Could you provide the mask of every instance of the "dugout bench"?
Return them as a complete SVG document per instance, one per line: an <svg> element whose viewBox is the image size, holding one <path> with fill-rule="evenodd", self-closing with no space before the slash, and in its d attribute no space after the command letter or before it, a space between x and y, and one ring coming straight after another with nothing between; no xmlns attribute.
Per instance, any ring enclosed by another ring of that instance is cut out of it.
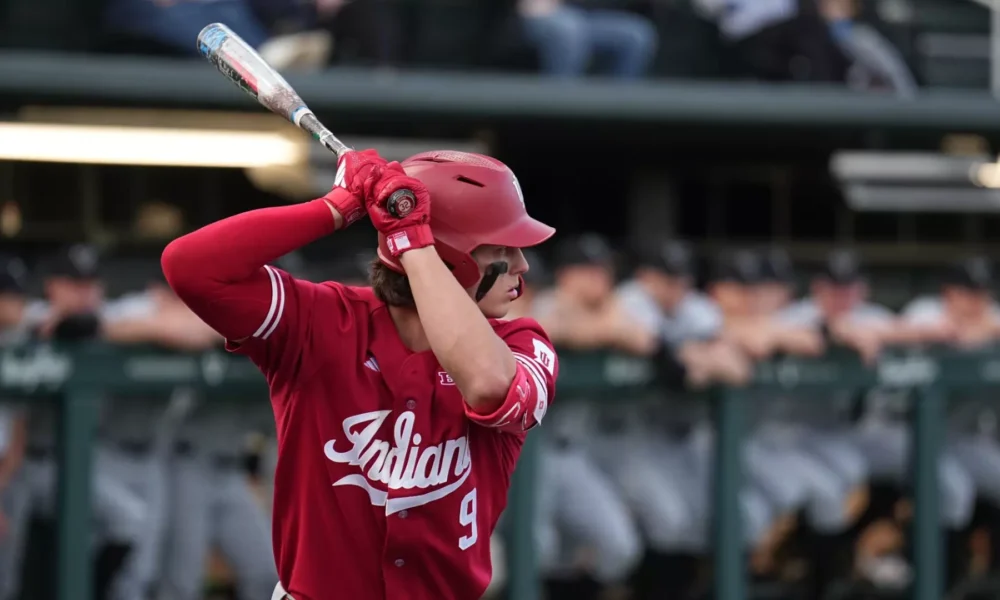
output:
<svg viewBox="0 0 1000 600"><path fill-rule="evenodd" d="M748 394L762 391L867 389L880 384L912 389L916 395L913 412L914 444L914 583L910 596L915 600L938 600L943 594L943 559L938 517L937 457L944 433L946 395L958 389L1000 387L1000 348L966 353L905 350L886 352L874 367L865 367L852 352L832 352L819 359L784 358L758 364L752 387L711 391L717 429L716 476L714 488L715 524L713 531L715 599L729 600L745 599L747 588L738 500L742 477L740 454ZM33 345L4 350L0 356L0 390L9 397L56 396L59 400L59 461L57 583L59 600L91 600L91 564L89 552L91 449L102 395L111 392L118 394L168 394L179 385L208 392L213 398L240 401L267 397L263 377L251 362L220 350L201 354L178 354L150 348L124 348L95 343L75 346ZM619 398L656 389L660 382L656 365L644 359L611 354L560 353L559 403L575 398ZM540 595L532 521L539 443L545 427L529 436L515 475L509 506L509 522L515 524L508 537L509 599L537 600Z"/></svg>

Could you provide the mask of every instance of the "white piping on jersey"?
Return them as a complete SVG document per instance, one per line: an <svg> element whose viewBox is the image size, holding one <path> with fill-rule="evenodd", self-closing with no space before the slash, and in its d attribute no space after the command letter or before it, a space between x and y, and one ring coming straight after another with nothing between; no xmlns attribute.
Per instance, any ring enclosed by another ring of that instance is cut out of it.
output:
<svg viewBox="0 0 1000 600"><path fill-rule="evenodd" d="M537 396L534 414L535 420L540 423L547 409L547 396L548 390L544 383L545 379L542 373L542 368L535 359L519 352L514 352L514 357L520 364L524 366L535 385Z"/></svg>
<svg viewBox="0 0 1000 600"><path fill-rule="evenodd" d="M504 415L490 425L492 427L501 427L508 424L519 416L521 408L520 402L512 406Z"/></svg>
<svg viewBox="0 0 1000 600"><path fill-rule="evenodd" d="M282 316L285 303L285 292L283 282L280 274L272 266L265 266L264 268L270 278L271 286L271 302L269 311L264 321L252 337L260 338L266 340L275 330Z"/></svg>

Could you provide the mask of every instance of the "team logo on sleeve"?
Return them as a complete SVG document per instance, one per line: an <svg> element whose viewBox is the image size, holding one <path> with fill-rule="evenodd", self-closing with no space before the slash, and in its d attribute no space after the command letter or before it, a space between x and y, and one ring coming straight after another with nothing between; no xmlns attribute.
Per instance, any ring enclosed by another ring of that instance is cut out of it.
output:
<svg viewBox="0 0 1000 600"><path fill-rule="evenodd" d="M555 367L555 357L554 353L550 347L539 339L534 339L533 343L535 358L549 373L550 375L554 375Z"/></svg>
<svg viewBox="0 0 1000 600"><path fill-rule="evenodd" d="M440 371L442 372L438 372L439 381L441 385L448 386L454 386L455 383L450 374L444 371Z"/></svg>

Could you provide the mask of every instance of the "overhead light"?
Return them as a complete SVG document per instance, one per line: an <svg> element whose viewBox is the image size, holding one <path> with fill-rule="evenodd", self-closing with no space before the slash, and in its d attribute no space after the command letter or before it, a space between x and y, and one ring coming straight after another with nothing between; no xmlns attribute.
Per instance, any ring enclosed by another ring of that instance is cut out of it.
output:
<svg viewBox="0 0 1000 600"><path fill-rule="evenodd" d="M857 211L932 213L973 213L1000 212L1000 192L990 189L967 187L931 187L849 184L844 187L844 197L849 207Z"/></svg>
<svg viewBox="0 0 1000 600"><path fill-rule="evenodd" d="M297 165L306 159L306 146L278 132L82 125L0 122L0 160L155 166L250 168Z"/></svg>
<svg viewBox="0 0 1000 600"><path fill-rule="evenodd" d="M838 152L833 155L830 165L830 170L838 179L850 181L884 181L916 183L921 182L968 182L970 169L991 159L984 155L977 157L953 156L936 153Z"/></svg>

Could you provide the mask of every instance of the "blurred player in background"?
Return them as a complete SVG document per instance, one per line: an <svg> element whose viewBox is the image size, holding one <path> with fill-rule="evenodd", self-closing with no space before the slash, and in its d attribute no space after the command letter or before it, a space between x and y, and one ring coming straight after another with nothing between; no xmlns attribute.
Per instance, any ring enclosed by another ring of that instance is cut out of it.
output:
<svg viewBox="0 0 1000 600"><path fill-rule="evenodd" d="M899 324L894 314L885 307L867 301L868 287L855 254L846 250L835 250L828 256L822 270L811 281L809 296L793 304L779 315L782 322L808 326L822 333L828 346L844 346L858 353L866 361L872 361L885 345L894 341ZM836 400L823 404L813 403L818 411L812 422L826 424L813 429L812 437L817 438L822 431L832 440L844 435L862 452L871 478L902 483L908 476L909 452L909 431L904 419L907 405L906 395L894 394L889 389L875 389L866 395L860 427L849 427L847 409ZM969 522L974 504L974 485L967 473L953 457L946 454L939 459L939 482L942 494L942 518L949 527L960 528ZM863 576L890 586L904 585L909 578L900 556L871 556L862 548L856 562ZM832 461L826 454L828 464L847 481L857 479L857 472L844 468L848 463Z"/></svg>
<svg viewBox="0 0 1000 600"><path fill-rule="evenodd" d="M595 454L605 470L615 478L640 522L650 547L635 580L638 597L649 599L690 593L697 580L696 560L708 551L710 530L712 432L707 423L708 411L701 397L689 398L685 391L718 382L741 385L750 377L750 363L734 346L719 338L722 315L711 300L693 289L695 271L692 253L686 245L669 240L632 249L633 277L618 287L616 297L632 319L641 324L653 341L651 355L671 386L666 395L656 394L646 403L632 407L632 420L616 431L606 431L595 440ZM765 502L757 491L747 487L741 491L740 503L746 528L744 534L750 546L759 543L772 520Z"/></svg>
<svg viewBox="0 0 1000 600"><path fill-rule="evenodd" d="M95 585L99 591L110 588L110 597L115 600L132 600L143 597L154 576L151 566L133 557L144 555L152 542L144 538L150 517L146 500L131 489L107 459L105 453L98 451L94 465L92 487L93 505L101 549L96 561ZM47 258L43 263L43 288L45 299L28 303L25 314L25 324L39 339L75 342L94 339L101 335L101 313L104 302L104 287L100 277L100 256L96 249L87 245L72 245ZM28 445L22 490L29 498L26 511L16 518L23 521L18 530L25 533L33 512L49 518L55 515L57 468L55 453L55 409L49 403L32 404L28 417ZM23 551L26 540L12 541L19 553ZM20 553L14 563L20 566Z"/></svg>
<svg viewBox="0 0 1000 600"><path fill-rule="evenodd" d="M110 472L144 502L146 515L141 542L129 557L127 567L143 574L144 586L143 597L147 597L158 582L172 488L168 479L168 470L178 428L194 400L193 391L180 387L168 397L115 397L107 400L99 430L99 445L95 464ZM180 351L199 352L220 344L222 340L182 303L159 276L152 276L145 290L128 294L116 300L105 303L100 313L103 338L117 344L149 344Z"/></svg>
<svg viewBox="0 0 1000 600"><path fill-rule="evenodd" d="M914 299L903 309L901 331L896 339L911 344L943 345L962 350L973 351L996 343L1000 337L1000 308L993 298L993 288L996 282L993 263L983 255L962 260L948 268L939 295ZM949 436L945 451L964 468L975 483L977 494L988 503L990 512L995 514L1000 504L1000 444L997 439L995 396L988 391L978 392L964 391L949 398ZM948 550L950 577L954 580L965 574L968 544L963 535L952 533ZM992 525L996 530L997 522L995 516Z"/></svg>
<svg viewBox="0 0 1000 600"><path fill-rule="evenodd" d="M852 528L867 506L867 462L844 427L832 422L830 404L836 399L816 399L809 395L786 394L782 397L764 399L756 434L770 440L772 447L785 448L784 454L798 456L796 462L803 470L802 476L811 482L812 491L805 520L798 525L800 547L811 570L810 577L813 593L819 593L834 577L845 576L851 571ZM760 317L770 330L784 336L796 336L798 344L776 349L786 354L811 356L825 350L825 343L819 331L810 325L782 319L783 311L790 306L794 297L794 273L788 256L778 248L761 255L761 276L752 287Z"/></svg>
<svg viewBox="0 0 1000 600"><path fill-rule="evenodd" d="M588 452L600 412L593 404L579 400L561 404L550 417L543 448L540 475L538 533L543 561L549 578L549 593L555 598L592 598L624 582L642 556L642 540L631 515L617 489L589 458ZM562 349L582 351L612 349L635 353L647 351L646 334L639 323L630 320L614 297L614 256L607 241L600 236L588 234L559 241L555 251L553 288L539 292L534 297L531 313Z"/></svg>

